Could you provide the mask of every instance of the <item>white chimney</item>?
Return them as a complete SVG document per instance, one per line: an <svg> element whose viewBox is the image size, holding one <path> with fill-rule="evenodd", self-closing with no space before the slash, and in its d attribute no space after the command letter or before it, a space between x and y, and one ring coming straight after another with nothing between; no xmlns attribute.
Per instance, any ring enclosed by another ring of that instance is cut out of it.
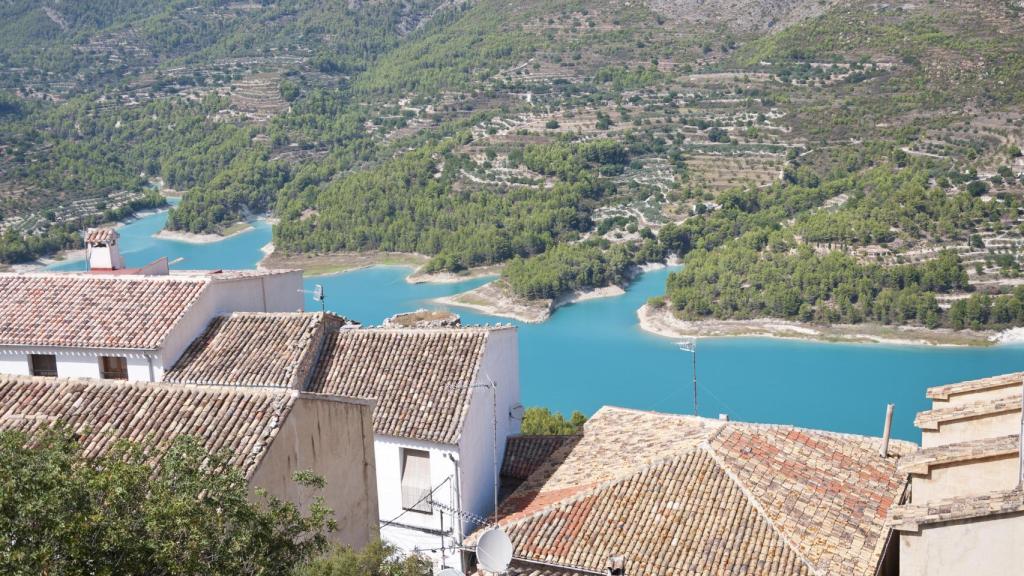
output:
<svg viewBox="0 0 1024 576"><path fill-rule="evenodd" d="M124 260L119 251L118 244L119 234L112 228L97 228L88 230L85 236L85 242L87 250L87 260L90 271L108 271L119 270L125 267Z"/></svg>

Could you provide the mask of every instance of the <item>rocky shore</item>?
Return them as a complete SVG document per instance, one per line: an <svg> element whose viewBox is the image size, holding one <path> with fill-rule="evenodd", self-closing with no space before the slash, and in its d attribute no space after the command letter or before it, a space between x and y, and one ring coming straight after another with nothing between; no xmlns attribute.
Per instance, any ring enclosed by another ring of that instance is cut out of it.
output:
<svg viewBox="0 0 1024 576"><path fill-rule="evenodd" d="M988 346L1001 341L1001 333L993 331L930 329L919 327L903 327L872 324L856 324L815 325L770 318L743 320L713 320L689 321L677 318L667 306L653 307L647 303L637 311L640 327L646 331L669 338L767 337L799 339L830 342L871 343L909 345L960 346Z"/></svg>

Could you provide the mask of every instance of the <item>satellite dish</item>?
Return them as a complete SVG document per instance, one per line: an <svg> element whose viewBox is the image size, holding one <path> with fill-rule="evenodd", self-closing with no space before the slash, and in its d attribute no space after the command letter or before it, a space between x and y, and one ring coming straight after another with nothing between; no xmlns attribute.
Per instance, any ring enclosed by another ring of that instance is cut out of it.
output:
<svg viewBox="0 0 1024 576"><path fill-rule="evenodd" d="M509 411L510 417L516 420L523 420L525 410L522 404L518 403L513 405Z"/></svg>
<svg viewBox="0 0 1024 576"><path fill-rule="evenodd" d="M445 568L439 572L437 576L465 576L462 572L453 568Z"/></svg>
<svg viewBox="0 0 1024 576"><path fill-rule="evenodd" d="M479 539L476 552L479 563L486 571L499 574L506 572L512 559L512 542L500 527L495 527L485 532Z"/></svg>

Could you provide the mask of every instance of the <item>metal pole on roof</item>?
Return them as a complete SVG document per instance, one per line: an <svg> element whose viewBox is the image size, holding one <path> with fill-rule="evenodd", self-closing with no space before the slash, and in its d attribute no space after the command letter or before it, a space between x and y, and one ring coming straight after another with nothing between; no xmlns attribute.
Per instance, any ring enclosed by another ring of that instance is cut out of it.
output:
<svg viewBox="0 0 1024 576"><path fill-rule="evenodd" d="M679 349L683 351L691 354L692 360L692 380L694 409L694 416L698 416L698 399L697 376L696 364L697 348L697 342L695 338L690 340L684 340L677 342Z"/></svg>
<svg viewBox="0 0 1024 576"><path fill-rule="evenodd" d="M485 374L488 380L490 389L492 394L492 421L493 431L492 454L494 473L493 479L494 507L493 512L494 524L496 525L498 521L498 503L499 481L499 467L497 457L497 402L496 398L497 394L497 385L489 376Z"/></svg>

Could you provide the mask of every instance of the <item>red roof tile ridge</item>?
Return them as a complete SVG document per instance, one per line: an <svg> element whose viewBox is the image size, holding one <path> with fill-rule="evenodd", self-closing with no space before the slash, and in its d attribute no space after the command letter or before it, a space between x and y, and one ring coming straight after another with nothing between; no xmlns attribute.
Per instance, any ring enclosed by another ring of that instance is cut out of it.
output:
<svg viewBox="0 0 1024 576"><path fill-rule="evenodd" d="M469 325L442 327L423 327L364 325L358 327L357 331L363 333L401 333L424 334L455 333L486 333L515 329L516 326L509 324L498 324L496 325Z"/></svg>
<svg viewBox="0 0 1024 576"><path fill-rule="evenodd" d="M826 576L825 572L820 570L807 558L803 552L777 525L763 505L739 478L735 471L731 469L711 445L709 440L701 443L697 448L705 451L725 474L778 537L808 569L810 573L816 576ZM729 426L724 426L715 431L716 435Z"/></svg>
<svg viewBox="0 0 1024 576"><path fill-rule="evenodd" d="M787 430L806 433L838 439L865 442L878 442L880 448L882 437L859 434L817 429L786 424L768 423L759 423L736 421L730 421L729 424L736 426L745 426L755 428ZM889 442L889 450L893 457L899 458L917 451L920 447L911 441L901 440L891 438Z"/></svg>
<svg viewBox="0 0 1024 576"><path fill-rule="evenodd" d="M174 274L204 276L216 281L231 281L243 279L267 277L303 272L301 269L265 269L257 268L255 269L239 269L217 270L188 270L174 271Z"/></svg>
<svg viewBox="0 0 1024 576"><path fill-rule="evenodd" d="M700 422L723 423L728 422L717 418L712 418L687 414L670 413L611 405L604 405L587 420L588 423L596 418L601 414L614 413L628 413L655 416L661 418L696 421Z"/></svg>
<svg viewBox="0 0 1024 576"><path fill-rule="evenodd" d="M153 275L123 274L100 272L90 272L29 271L31 272L0 272L0 278L53 278L79 280L84 282L102 280L113 280L123 282L152 282L207 283L211 281L211 276L194 274L184 275Z"/></svg>
<svg viewBox="0 0 1024 576"><path fill-rule="evenodd" d="M18 383L47 382L64 385L83 385L113 389L118 388L173 390L183 390L183 386L174 383L123 380L114 380L80 377L65 376L55 377L2 374L0 378L0 383ZM296 397L300 396L300 391L288 389L261 387L239 387L215 385L189 385L186 389L198 392L225 394L238 394L254 396L275 396L286 395Z"/></svg>

